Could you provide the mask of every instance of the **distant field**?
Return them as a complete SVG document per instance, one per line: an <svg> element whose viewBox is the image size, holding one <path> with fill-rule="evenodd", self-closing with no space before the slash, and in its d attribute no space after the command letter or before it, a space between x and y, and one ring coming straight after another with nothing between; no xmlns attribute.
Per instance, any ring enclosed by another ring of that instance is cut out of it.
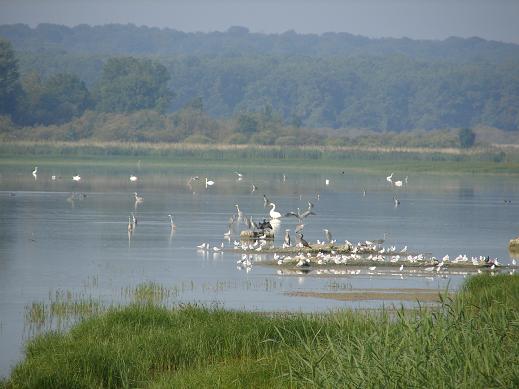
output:
<svg viewBox="0 0 519 389"><path fill-rule="evenodd" d="M446 148L412 148L352 147L292 146L288 147L251 145L218 145L172 144L100 142L5 142L0 144L0 161L4 166L10 164L44 165L57 164L66 160L68 164L110 165L133 164L138 159L150 165L162 166L203 165L235 166L238 161L241 166L269 167L280 166L302 169L331 169L377 171L384 171L391 169L404 171L450 173L492 173L519 174L519 152L518 148L496 146L485 148L464 149Z"/></svg>

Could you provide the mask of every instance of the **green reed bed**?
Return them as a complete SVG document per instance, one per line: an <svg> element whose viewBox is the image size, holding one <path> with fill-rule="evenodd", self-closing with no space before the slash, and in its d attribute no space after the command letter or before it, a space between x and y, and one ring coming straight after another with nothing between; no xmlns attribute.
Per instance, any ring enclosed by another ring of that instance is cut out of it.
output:
<svg viewBox="0 0 519 389"><path fill-rule="evenodd" d="M469 149L453 149L358 147L292 146L229 145L220 144L210 145L154 143L86 142L20 142L0 142L0 154L4 163L16 162L23 155L32 157L25 162L30 165L37 162L41 165L58 162L66 159L72 162L110 165L125 163L134 164L138 158L147 163L158 166L196 162L200 164L216 163L225 165L248 164L255 166L259 162L266 163L270 166L290 166L310 168L328 166L358 169L372 168L379 169L402 169L412 171L443 171L519 173L519 151L513 148L488 147Z"/></svg>
<svg viewBox="0 0 519 389"><path fill-rule="evenodd" d="M27 343L25 360L17 366L4 386L10 387L153 387L158 388L181 387L254 387L335 388L339 387L386 388L508 388L519 387L519 276L473 276L454 299L444 297L440 308L387 310L368 312L343 311L325 314L266 314L229 311L192 305L180 306L172 310L152 304L135 304L122 308L111 308L105 313L79 323L66 333L47 333Z"/></svg>

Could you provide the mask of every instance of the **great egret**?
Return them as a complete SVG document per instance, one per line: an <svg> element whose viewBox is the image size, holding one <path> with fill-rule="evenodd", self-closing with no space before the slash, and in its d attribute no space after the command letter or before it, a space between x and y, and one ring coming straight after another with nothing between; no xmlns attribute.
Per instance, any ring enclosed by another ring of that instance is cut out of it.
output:
<svg viewBox="0 0 519 389"><path fill-rule="evenodd" d="M132 174L131 176L130 174L130 182L136 182L138 179L138 177Z"/></svg>
<svg viewBox="0 0 519 389"><path fill-rule="evenodd" d="M271 202L270 204L272 207L269 213L270 217L273 219L277 219L281 218L282 214L276 211L275 210L276 206L275 204Z"/></svg>
<svg viewBox="0 0 519 389"><path fill-rule="evenodd" d="M392 184L393 183L392 179L394 172L392 172L388 177L387 175L386 179L388 182Z"/></svg>
<svg viewBox="0 0 519 389"><path fill-rule="evenodd" d="M36 166L33 171L32 174L35 180L36 178L37 180L38 167Z"/></svg>
<svg viewBox="0 0 519 389"><path fill-rule="evenodd" d="M170 223L171 229L176 229L176 225L174 224L172 215L170 214L168 214L168 215L170 219Z"/></svg>

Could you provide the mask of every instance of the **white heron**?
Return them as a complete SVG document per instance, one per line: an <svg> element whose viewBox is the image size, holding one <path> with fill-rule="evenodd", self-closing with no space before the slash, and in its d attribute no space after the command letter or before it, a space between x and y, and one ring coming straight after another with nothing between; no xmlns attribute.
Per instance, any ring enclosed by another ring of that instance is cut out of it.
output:
<svg viewBox="0 0 519 389"><path fill-rule="evenodd" d="M138 177L132 174L129 179L130 179L130 182L134 182L138 181Z"/></svg>
<svg viewBox="0 0 519 389"><path fill-rule="evenodd" d="M33 171L32 174L35 180L37 179L38 167L36 166Z"/></svg>
<svg viewBox="0 0 519 389"><path fill-rule="evenodd" d="M396 181L395 180L394 185L397 187L401 187L403 186L403 182L400 180Z"/></svg>
<svg viewBox="0 0 519 389"><path fill-rule="evenodd" d="M81 181L81 176L77 174L72 177L73 181L74 181L78 182Z"/></svg>
<svg viewBox="0 0 519 389"><path fill-rule="evenodd" d="M323 229L325 238L328 243L331 243L332 239L332 235L330 231L327 229Z"/></svg>
<svg viewBox="0 0 519 389"><path fill-rule="evenodd" d="M276 211L275 210L276 206L275 204L271 202L270 204L272 207L269 213L270 217L273 219L277 219L281 218L282 214Z"/></svg>
<svg viewBox="0 0 519 389"><path fill-rule="evenodd" d="M393 183L392 179L394 172L392 172L388 177L387 175L386 179L388 182L392 184Z"/></svg>
<svg viewBox="0 0 519 389"><path fill-rule="evenodd" d="M214 185L215 182L211 180L208 180L207 176L205 179L205 187L208 188L206 187Z"/></svg>
<svg viewBox="0 0 519 389"><path fill-rule="evenodd" d="M175 229L176 229L176 225L174 224L172 215L170 214L168 214L168 215L170 219L170 225L172 230Z"/></svg>
<svg viewBox="0 0 519 389"><path fill-rule="evenodd" d="M142 196L139 196L137 192L134 192L135 201L136 203L140 203L144 201L142 200L144 200Z"/></svg>
<svg viewBox="0 0 519 389"><path fill-rule="evenodd" d="M329 186L330 182L330 180L329 179L325 179L325 185L328 186Z"/></svg>
<svg viewBox="0 0 519 389"><path fill-rule="evenodd" d="M243 179L243 174L236 171L233 173L237 175L237 180L240 181Z"/></svg>

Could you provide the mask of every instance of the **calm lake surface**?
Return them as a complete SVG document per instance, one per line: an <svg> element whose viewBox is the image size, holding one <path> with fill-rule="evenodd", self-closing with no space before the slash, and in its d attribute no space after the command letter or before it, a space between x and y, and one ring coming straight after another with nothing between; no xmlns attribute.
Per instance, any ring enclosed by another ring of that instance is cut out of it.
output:
<svg viewBox="0 0 519 389"><path fill-rule="evenodd" d="M330 277L300 274L280 275L277 268L254 263L249 271L236 265L239 254L203 252L195 247L203 242L230 247L240 231L234 232L230 243L223 239L229 218L235 211L234 203L258 221L267 216L262 195L266 194L282 213L307 208L307 201L314 202L316 215L306 219L304 234L309 243L323 238L323 228L328 228L339 242L381 239L386 234L385 246L395 245L399 250L407 244L410 252L437 256L465 254L469 256L490 255L507 264L512 260L507 249L508 240L519 234L519 187L517 176L410 174L407 187L395 189L386 181L386 174L366 174L326 170L299 172L295 169L271 168L246 169L242 180L238 180L233 168L200 167L192 168L151 168L143 164L139 166L76 168L64 165L40 166L36 180L27 166L0 165L0 376L8 375L11 367L21 358L24 343L31 334L25 319L27 307L34 302L47 303L56 292L96 298L107 304L132 301L128 291L142 283L153 282L176 291L171 298L175 302L195 302L207 305L217 304L226 308L265 311L324 311L346 307L369 308L402 303L395 301L343 301L291 296L287 292L327 292L338 290L394 288L457 289L463 282L463 275L438 275L419 277L405 271L398 274L388 272ZM281 245L283 232L287 227L293 231L297 219L284 217L277 231L275 245ZM134 211L139 222L130 241L127 232L128 216ZM190 187L185 183L192 174L202 177ZM168 213L173 214L177 229L171 233ZM205 189L204 177L215 181L215 185ZM135 206L134 191L145 199ZM404 179L405 173L395 172L394 180ZM80 182L71 181L76 172L83 176ZM137 174L138 182L130 183L129 174ZM272 259L269 255L257 256L257 261ZM396 194L401 203L395 208L393 198ZM251 193L253 182L259 189ZM71 192L80 193L71 198ZM59 176L54 182L51 175Z"/></svg>

